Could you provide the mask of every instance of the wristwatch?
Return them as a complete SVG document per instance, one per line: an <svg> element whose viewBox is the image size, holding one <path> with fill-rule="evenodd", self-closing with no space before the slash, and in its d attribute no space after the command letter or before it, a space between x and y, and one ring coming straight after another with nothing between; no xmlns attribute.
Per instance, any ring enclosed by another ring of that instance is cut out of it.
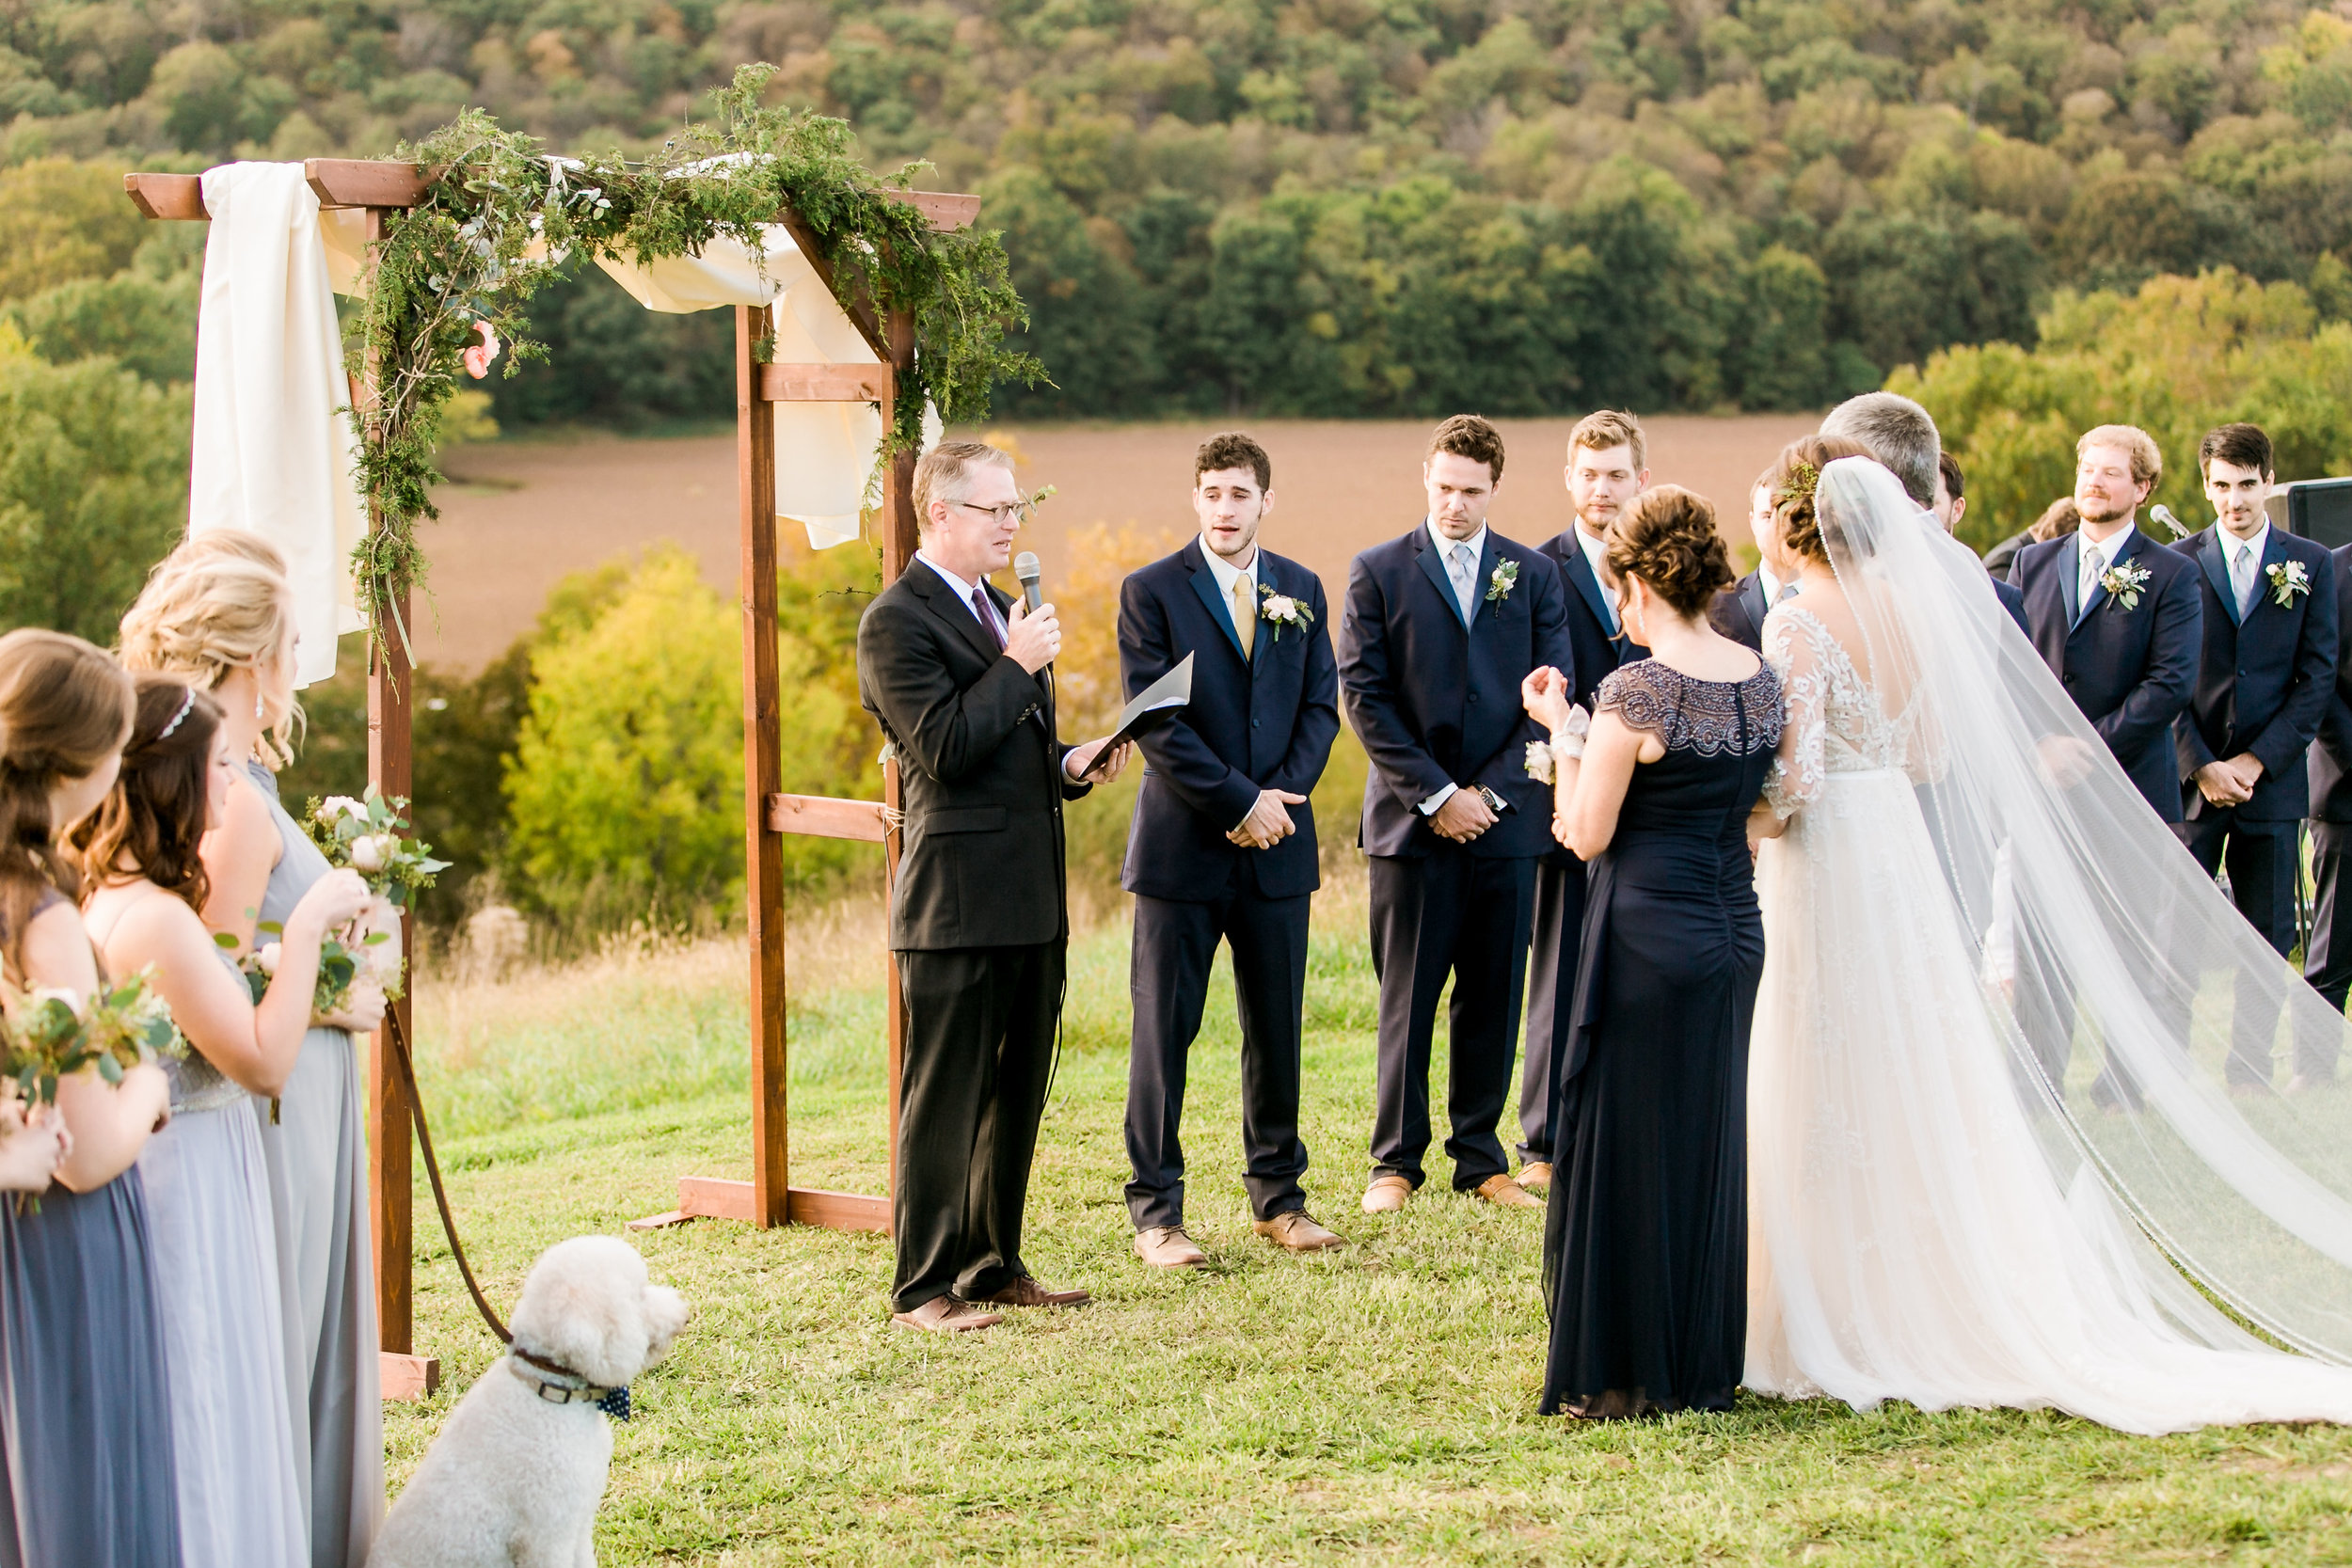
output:
<svg viewBox="0 0 2352 1568"><path fill-rule="evenodd" d="M1511 808L1511 803L1496 790L1483 784L1474 786L1490 810L1499 816Z"/></svg>

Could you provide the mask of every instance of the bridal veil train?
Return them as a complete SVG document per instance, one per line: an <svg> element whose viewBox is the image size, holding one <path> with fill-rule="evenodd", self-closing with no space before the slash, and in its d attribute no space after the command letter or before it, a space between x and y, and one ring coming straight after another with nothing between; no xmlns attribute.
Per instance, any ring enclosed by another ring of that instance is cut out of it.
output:
<svg viewBox="0 0 2352 1568"><path fill-rule="evenodd" d="M2352 1418L2352 1086L2233 1099L2222 1083L2233 1004L2269 1004L2290 1032L2345 1027L2242 919L2139 796L1998 603L1977 559L1921 516L1885 468L1846 458L1820 472L1816 505L1831 563L1858 625L1841 640L1798 598L1772 611L1764 641L1788 693L1788 739L1771 794L1790 826L1758 856L1767 956L1751 1057L1751 1312L1745 1382L1757 1392L1876 1405L2055 1407L2142 1433L2261 1420Z"/></svg>

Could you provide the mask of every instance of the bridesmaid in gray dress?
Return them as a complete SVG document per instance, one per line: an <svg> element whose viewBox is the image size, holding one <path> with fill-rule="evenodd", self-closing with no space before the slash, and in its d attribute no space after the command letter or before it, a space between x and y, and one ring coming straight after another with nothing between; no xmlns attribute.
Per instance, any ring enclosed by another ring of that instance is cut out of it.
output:
<svg viewBox="0 0 2352 1568"><path fill-rule="evenodd" d="M35 1209L0 1193L0 1568L179 1568L181 1552L162 1328L152 1276L150 1211L135 1160L168 1101L163 1070L146 1065L110 1087L90 1069L59 1084L56 1109L73 1143ZM82 920L61 890L76 884L56 851L54 826L69 825L104 798L131 725L132 684L111 658L81 640L29 628L0 637L0 966L13 984L94 993L101 977ZM21 1128L0 1137L28 1147L37 1137Z"/></svg>
<svg viewBox="0 0 2352 1568"><path fill-rule="evenodd" d="M312 1559L286 1376L284 1320L272 1212L254 1097L283 1093L306 1035L323 937L366 910L370 895L356 873L323 876L289 915L276 975L258 1005L199 914L210 888L198 845L245 786L214 700L168 676L139 676L136 719L117 785L98 814L74 832L88 880L87 920L112 971L132 974L149 966L191 1049L174 1074L173 1118L139 1159L151 1207L177 1469L176 1492L185 1568L307 1568Z"/></svg>
<svg viewBox="0 0 2352 1568"><path fill-rule="evenodd" d="M257 1107L282 1293L288 1391L309 1530L310 1568L362 1568L384 1513L379 1348L371 1259L358 1067L352 1032L382 1015L382 992L363 976L342 1015L313 1019L275 1106L264 1097ZM243 776L202 851L211 889L202 913L210 928L235 936L241 952L257 944L257 923L286 926L304 896L329 872L326 860L280 803L273 768L291 759L287 739L294 711L295 626L281 558L267 542L238 531L220 531L185 542L159 567L122 624L122 656L129 666L181 674L208 690L221 705L223 733Z"/></svg>

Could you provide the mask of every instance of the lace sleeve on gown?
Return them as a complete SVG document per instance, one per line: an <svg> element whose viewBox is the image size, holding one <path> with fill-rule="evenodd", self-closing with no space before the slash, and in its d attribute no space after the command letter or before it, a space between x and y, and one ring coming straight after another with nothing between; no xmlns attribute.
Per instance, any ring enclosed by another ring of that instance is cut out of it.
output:
<svg viewBox="0 0 2352 1568"><path fill-rule="evenodd" d="M1809 618L1776 611L1768 616L1764 629L1762 653L1767 665L1779 679L1785 699L1785 718L1778 752L1767 775L1762 793L1778 817L1788 819L1820 795L1826 775L1826 675L1814 627Z"/></svg>

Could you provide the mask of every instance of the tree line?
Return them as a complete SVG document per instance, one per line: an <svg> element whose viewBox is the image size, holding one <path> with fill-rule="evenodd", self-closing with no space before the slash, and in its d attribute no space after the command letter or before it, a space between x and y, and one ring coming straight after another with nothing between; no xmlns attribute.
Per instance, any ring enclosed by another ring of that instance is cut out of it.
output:
<svg viewBox="0 0 2352 1568"><path fill-rule="evenodd" d="M562 150L654 145L743 59L775 61L781 100L850 119L875 166L928 158L933 183L984 193L989 223L1004 228L1052 386L1008 389L1007 410L1022 415L1537 413L1590 406L1794 408L1825 403L1953 344L2033 343L2037 315L2058 290L2129 290L2152 276L2226 264L2262 282L2294 281L2335 311L2343 276L2312 272L2352 245L2352 22L2297 0L2090 0L2064 7L2004 0L415 0L361 7L318 0L11 0L0 9L0 167L49 157L198 166L224 156L376 155L476 103ZM594 276L573 279L540 304L553 361L492 388L506 423L724 417L727 338L711 321L647 316ZM36 292L43 264L0 247L0 303Z"/></svg>

